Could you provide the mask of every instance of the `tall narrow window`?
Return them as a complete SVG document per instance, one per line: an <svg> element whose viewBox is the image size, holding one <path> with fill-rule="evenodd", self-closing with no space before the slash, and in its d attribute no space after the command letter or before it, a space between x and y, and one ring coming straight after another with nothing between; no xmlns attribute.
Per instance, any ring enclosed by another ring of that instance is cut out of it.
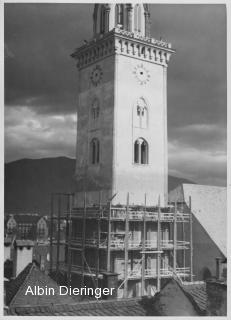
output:
<svg viewBox="0 0 231 320"><path fill-rule="evenodd" d="M102 5L101 12L100 27L100 33L104 33L105 31L105 9Z"/></svg>
<svg viewBox="0 0 231 320"><path fill-rule="evenodd" d="M90 147L91 155L91 163L93 164L97 164L99 163L100 153L100 144L98 139L97 138L93 138L91 141Z"/></svg>
<svg viewBox="0 0 231 320"><path fill-rule="evenodd" d="M136 140L134 144L134 163L139 164L148 164L148 143L142 138L140 138Z"/></svg>
<svg viewBox="0 0 231 320"><path fill-rule="evenodd" d="M136 4L134 10L135 8L134 13L134 22L135 22L134 24L135 32L141 32L141 8L139 4Z"/></svg>
<svg viewBox="0 0 231 320"><path fill-rule="evenodd" d="M135 140L134 149L134 161L135 163L139 163L139 144L138 139L136 142Z"/></svg>
<svg viewBox="0 0 231 320"><path fill-rule="evenodd" d="M116 7L116 18L117 24L122 25L123 25L123 5L121 4L117 4Z"/></svg>

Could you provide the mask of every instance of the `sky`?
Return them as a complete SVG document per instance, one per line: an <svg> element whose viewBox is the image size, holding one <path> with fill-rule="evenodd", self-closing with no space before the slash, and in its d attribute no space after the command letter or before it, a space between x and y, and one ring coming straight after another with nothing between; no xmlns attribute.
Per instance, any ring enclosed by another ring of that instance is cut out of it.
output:
<svg viewBox="0 0 231 320"><path fill-rule="evenodd" d="M83 44L84 39L89 40L92 36L92 22L93 4L41 4L6 3L4 7L5 76L5 163L23 158L38 158L64 156L75 158L76 132L77 71L74 60L69 56L75 49ZM226 129L227 125L226 76L226 9L224 4L151 4L151 16L152 20L151 31L152 37L170 42L177 53L171 57L168 69L168 142L169 174L189 179L197 183L226 186Z"/></svg>

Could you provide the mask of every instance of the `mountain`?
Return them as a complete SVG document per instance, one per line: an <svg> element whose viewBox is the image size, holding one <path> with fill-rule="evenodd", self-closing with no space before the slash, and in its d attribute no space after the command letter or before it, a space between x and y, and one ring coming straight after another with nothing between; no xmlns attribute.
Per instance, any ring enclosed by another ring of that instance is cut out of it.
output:
<svg viewBox="0 0 231 320"><path fill-rule="evenodd" d="M74 178L73 178L75 166L75 159L72 159L64 157L60 157L56 158L32 159L23 159L5 164L5 213L37 213L45 215L48 215L50 210L50 196L51 192L59 192L66 193L74 191ZM188 180L169 176L169 190L171 190L181 183L194 183Z"/></svg>

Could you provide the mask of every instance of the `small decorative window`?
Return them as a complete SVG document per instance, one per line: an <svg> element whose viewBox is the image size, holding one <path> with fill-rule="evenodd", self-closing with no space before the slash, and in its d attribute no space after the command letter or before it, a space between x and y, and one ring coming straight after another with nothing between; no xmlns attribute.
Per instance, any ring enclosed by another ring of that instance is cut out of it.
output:
<svg viewBox="0 0 231 320"><path fill-rule="evenodd" d="M95 99L92 104L91 112L91 116L93 120L95 120L99 118L100 110L99 105L99 101L96 99Z"/></svg>
<svg viewBox="0 0 231 320"><path fill-rule="evenodd" d="M143 128L147 128L148 116L148 110L147 105L144 99L143 98L139 98L136 104L136 108L134 114L134 126L136 127Z"/></svg>
<svg viewBox="0 0 231 320"><path fill-rule="evenodd" d="M100 153L100 144L98 139L97 138L93 138L91 141L90 146L90 151L91 157L90 155L90 160L92 164L97 164L99 163Z"/></svg>
<svg viewBox="0 0 231 320"><path fill-rule="evenodd" d="M148 164L148 143L142 138L140 138L136 140L134 144L134 163L137 164Z"/></svg>

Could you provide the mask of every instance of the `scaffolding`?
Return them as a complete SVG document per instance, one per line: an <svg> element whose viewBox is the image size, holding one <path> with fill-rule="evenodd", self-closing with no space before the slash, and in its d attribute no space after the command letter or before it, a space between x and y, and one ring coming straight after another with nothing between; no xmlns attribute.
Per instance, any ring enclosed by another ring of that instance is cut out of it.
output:
<svg viewBox="0 0 231 320"><path fill-rule="evenodd" d="M111 200L106 205L101 203L101 192L99 192L99 204L92 206L87 205L87 193L84 194L84 207L77 207L73 205L74 195L57 193L51 195L50 236L50 271L57 278L60 272L66 275L66 282L68 286L72 285L72 275L77 274L80 279L80 285L83 287L87 278L91 279L95 287L99 287L104 273L118 273L118 289L123 289L123 297L128 297L128 283L135 280L140 282L142 296L151 294L144 288L148 281L153 280L156 285L156 291L160 291L162 279L178 277L181 281L189 280L193 282L193 267L192 224L191 201L188 210L176 203L170 204L166 207L160 207L160 199L157 206L146 206L146 195L143 206L129 205L129 192L126 205L112 205ZM139 227L139 238L134 238L131 228L132 224ZM119 256L123 264L118 271L115 267L115 259ZM156 228L155 237L151 238L148 229ZM189 263L186 267L185 251L189 249ZM61 236L61 224L65 224L65 237ZM185 240L185 228L188 224L189 238ZM90 236L86 227L91 223L92 227ZM182 255L181 264L177 262L180 251ZM65 253L62 260L60 254L61 247ZM118 223L123 230L115 229ZM181 229L181 239L177 238ZM150 261L155 263L155 267L151 266ZM91 261L88 260L90 251ZM79 257L77 263L75 257ZM66 205L62 206L64 201Z"/></svg>

